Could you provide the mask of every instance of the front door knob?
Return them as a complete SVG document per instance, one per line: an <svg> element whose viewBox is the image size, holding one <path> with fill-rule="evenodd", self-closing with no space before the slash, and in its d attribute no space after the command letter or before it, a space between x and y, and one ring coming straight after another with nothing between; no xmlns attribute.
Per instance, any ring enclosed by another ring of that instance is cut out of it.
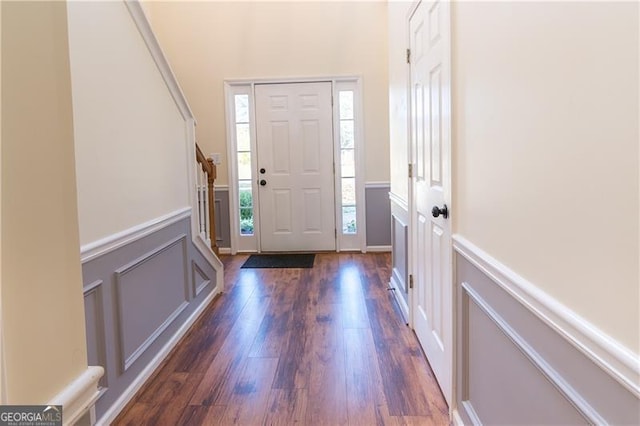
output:
<svg viewBox="0 0 640 426"><path fill-rule="evenodd" d="M265 168L260 168L259 172L262 174L264 174L266 172Z"/></svg>
<svg viewBox="0 0 640 426"><path fill-rule="evenodd" d="M441 208L437 207L439 206L434 206L432 209L432 216L435 218L439 217L441 214L445 219L448 218L448 209L446 204Z"/></svg>
<svg viewBox="0 0 640 426"><path fill-rule="evenodd" d="M265 186L267 182L265 181L267 180L261 179L263 180L259 180L261 181L259 182L261 186Z"/></svg>

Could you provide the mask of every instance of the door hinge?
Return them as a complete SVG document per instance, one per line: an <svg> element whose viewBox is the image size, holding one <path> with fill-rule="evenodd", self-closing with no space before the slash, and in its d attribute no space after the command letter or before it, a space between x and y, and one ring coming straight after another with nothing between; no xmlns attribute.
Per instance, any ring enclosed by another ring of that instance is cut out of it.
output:
<svg viewBox="0 0 640 426"><path fill-rule="evenodd" d="M409 277L409 288L412 289L413 289L413 277L412 273Z"/></svg>
<svg viewBox="0 0 640 426"><path fill-rule="evenodd" d="M406 63L408 64L412 63L410 62L411 58L411 50L407 48L406 51Z"/></svg>
<svg viewBox="0 0 640 426"><path fill-rule="evenodd" d="M331 106L335 105L334 104L334 98L332 94L331 99Z"/></svg>
<svg viewBox="0 0 640 426"><path fill-rule="evenodd" d="M413 164L409 163L411 164L408 164L408 175L409 179L412 179L413 177Z"/></svg>
<svg viewBox="0 0 640 426"><path fill-rule="evenodd" d="M337 229L334 229L334 233L336 240L337 238Z"/></svg>

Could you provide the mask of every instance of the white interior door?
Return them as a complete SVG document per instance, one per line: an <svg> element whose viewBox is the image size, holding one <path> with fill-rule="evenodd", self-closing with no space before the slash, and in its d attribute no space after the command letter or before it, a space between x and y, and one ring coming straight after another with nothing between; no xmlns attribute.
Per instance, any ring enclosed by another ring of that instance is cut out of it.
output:
<svg viewBox="0 0 640 426"><path fill-rule="evenodd" d="M334 195L333 141L332 122L332 86L330 82L316 83L260 84L255 87L258 179L259 187L260 243L262 251L303 251L336 250Z"/></svg>
<svg viewBox="0 0 640 426"><path fill-rule="evenodd" d="M451 222L448 216L451 198L450 119L450 80L449 3L442 1L422 1L410 18L411 131L413 176L412 187L412 269L414 280L412 303L413 326L448 403L451 404L452 390L452 307Z"/></svg>

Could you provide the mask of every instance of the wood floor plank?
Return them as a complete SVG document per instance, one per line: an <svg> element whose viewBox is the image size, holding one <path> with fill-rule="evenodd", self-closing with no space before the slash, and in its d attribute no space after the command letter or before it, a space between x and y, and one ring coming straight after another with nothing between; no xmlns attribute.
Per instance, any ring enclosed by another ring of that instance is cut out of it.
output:
<svg viewBox="0 0 640 426"><path fill-rule="evenodd" d="M178 425L202 425L208 413L208 407L204 406L199 406L188 405L184 409L180 418L174 423L166 423L161 419L161 423L155 423L159 425L161 424L168 426L172 424L177 426Z"/></svg>
<svg viewBox="0 0 640 426"><path fill-rule="evenodd" d="M222 256L225 267L225 292L210 305L179 344L113 423L117 425L224 425L230 424L263 425L444 425L449 424L448 409L413 331L404 324L387 289L390 272L390 256L386 253L319 253L313 269L240 269L247 256Z"/></svg>
<svg viewBox="0 0 640 426"><path fill-rule="evenodd" d="M249 358L241 375L236 383L223 417L220 420L220 424L254 425L262 424L266 412L272 384L278 362L278 358Z"/></svg>
<svg viewBox="0 0 640 426"><path fill-rule="evenodd" d="M350 425L372 425L377 423L376 409L380 405L386 405L375 347L370 329L354 329L344 329L346 369L346 387L348 416Z"/></svg>
<svg viewBox="0 0 640 426"><path fill-rule="evenodd" d="M191 405L225 405L232 392L233 387L241 371L247 354L255 338L270 302L263 298L250 298L220 350L212 361L190 402Z"/></svg>
<svg viewBox="0 0 640 426"><path fill-rule="evenodd" d="M269 310L263 320L261 326L251 347L248 354L249 357L278 358L284 345L287 341L289 336L289 326L291 319L291 312L293 304L274 304L272 303Z"/></svg>
<svg viewBox="0 0 640 426"><path fill-rule="evenodd" d="M304 424L306 417L308 398L308 394L307 389L272 389L269 399L267 410L263 424L277 426L287 426L297 424Z"/></svg>
<svg viewBox="0 0 640 426"><path fill-rule="evenodd" d="M188 403L196 388L202 380L202 374L194 373L173 373L163 387L159 388L158 397L149 402L148 424L153 425L161 425L159 424L173 425L178 424Z"/></svg>
<svg viewBox="0 0 640 426"><path fill-rule="evenodd" d="M145 403L135 401L128 404L123 411L115 420L112 424L116 426L135 426L147 424L150 411L150 405Z"/></svg>
<svg viewBox="0 0 640 426"><path fill-rule="evenodd" d="M307 408L306 423L312 425L339 425L348 424L348 419L346 391L346 378L344 348L344 332L340 318L341 310L340 305L332 304L317 304L315 314L316 322L314 328L312 348L312 358L309 387L309 398Z"/></svg>

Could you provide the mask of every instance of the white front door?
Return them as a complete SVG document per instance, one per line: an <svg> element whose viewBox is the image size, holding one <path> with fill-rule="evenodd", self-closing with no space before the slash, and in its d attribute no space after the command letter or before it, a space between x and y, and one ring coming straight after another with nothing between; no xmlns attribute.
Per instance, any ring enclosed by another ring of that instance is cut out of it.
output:
<svg viewBox="0 0 640 426"><path fill-rule="evenodd" d="M332 125L332 85L329 81L316 83L260 84L255 86L257 145L257 160L259 188L260 241L261 251L303 251L336 250L334 195L333 136Z"/></svg>
<svg viewBox="0 0 640 426"><path fill-rule="evenodd" d="M451 404L452 390L452 306L451 221L449 216L451 203L451 161L450 157L451 135L450 103L451 99L450 80L449 3L444 1L422 1L410 18L411 139L412 165L412 269L414 280L412 303L413 326L448 403Z"/></svg>

